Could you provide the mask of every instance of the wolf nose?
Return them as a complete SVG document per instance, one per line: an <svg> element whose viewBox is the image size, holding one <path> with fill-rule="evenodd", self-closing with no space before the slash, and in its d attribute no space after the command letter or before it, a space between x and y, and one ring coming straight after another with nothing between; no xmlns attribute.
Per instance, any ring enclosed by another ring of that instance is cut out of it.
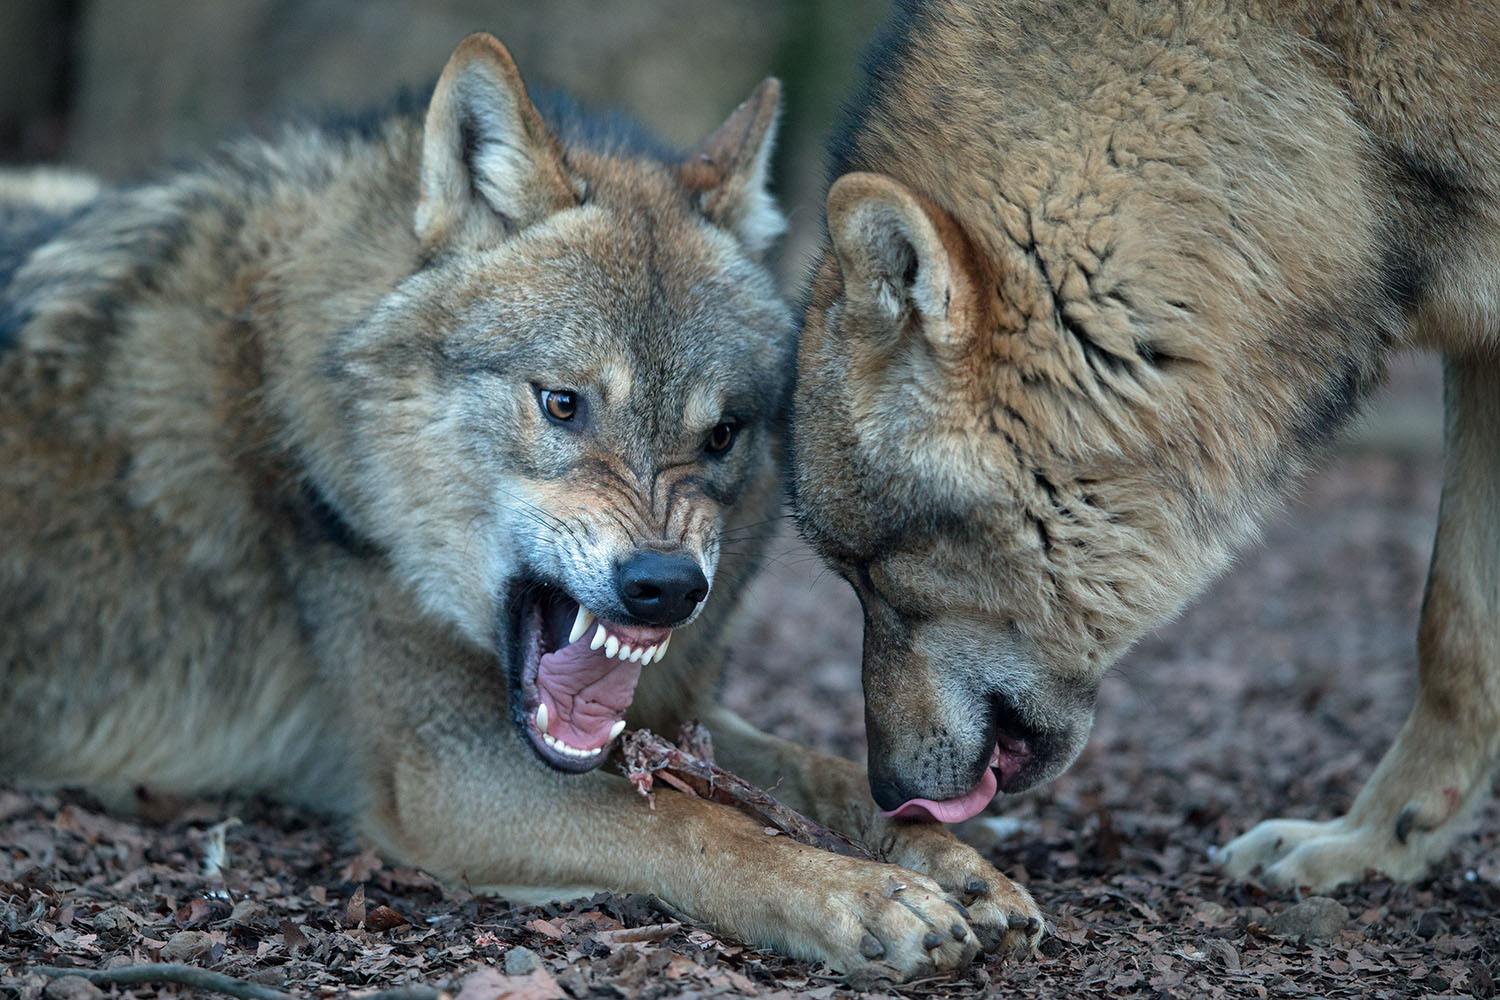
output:
<svg viewBox="0 0 1500 1000"><path fill-rule="evenodd" d="M617 586L624 606L631 615L652 625L665 626L674 625L688 618L708 594L708 583L697 563L691 557L641 550L621 562L616 570Z"/></svg>

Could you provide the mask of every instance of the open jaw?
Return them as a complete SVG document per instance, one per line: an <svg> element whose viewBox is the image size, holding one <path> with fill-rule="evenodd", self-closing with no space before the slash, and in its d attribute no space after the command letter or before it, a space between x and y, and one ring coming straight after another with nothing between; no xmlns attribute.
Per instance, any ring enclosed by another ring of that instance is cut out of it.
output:
<svg viewBox="0 0 1500 1000"><path fill-rule="evenodd" d="M600 620L560 588L538 582L525 587L515 603L517 664L512 676L516 721L542 759L556 769L573 772L589 771L604 762L608 745L625 729L624 715L630 706L642 669L666 655L672 629L620 625Z"/></svg>

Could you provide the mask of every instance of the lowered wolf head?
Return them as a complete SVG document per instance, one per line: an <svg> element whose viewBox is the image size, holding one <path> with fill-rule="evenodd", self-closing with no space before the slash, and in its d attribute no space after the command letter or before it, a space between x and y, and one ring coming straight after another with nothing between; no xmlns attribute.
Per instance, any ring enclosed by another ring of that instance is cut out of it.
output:
<svg viewBox="0 0 1500 1000"><path fill-rule="evenodd" d="M764 188L779 87L769 79L712 136L683 159L662 153L614 119L586 121L570 110L549 118L532 103L505 48L479 34L460 44L436 85L413 158L411 230L419 265L337 342L330 362L344 427L338 502L388 554L397 574L428 610L500 657L508 672L512 715L543 761L564 772L593 769L621 728L642 669L668 655L674 631L695 621L716 588L724 532L775 498L770 428L787 370L791 323L761 256L784 224Z"/></svg>
<svg viewBox="0 0 1500 1000"><path fill-rule="evenodd" d="M1388 253L1378 210L1358 182L1367 154L1335 91L1294 75L1295 59L1243 62L1116 36L1120 25L1079 8L1077 30L1028 46L1024 34L1049 30L1050 21L992 24L955 3L967 64L935 45L889 54L839 158L827 203L828 241L803 324L789 440L792 506L805 537L856 589L866 619L863 670L872 794L889 813L954 821L979 813L997 789L1018 792L1059 774L1085 744L1100 680L1129 644L1179 610L1254 532L1257 517L1301 471L1380 375L1380 346L1402 328L1400 258ZM1134 82L1166 68L1213 78L1212 101L1187 88L1143 89ZM1056 50L1073 59L1049 78L1032 61ZM945 89L954 61L980 75ZM1078 77L1087 101L1047 82Z"/></svg>

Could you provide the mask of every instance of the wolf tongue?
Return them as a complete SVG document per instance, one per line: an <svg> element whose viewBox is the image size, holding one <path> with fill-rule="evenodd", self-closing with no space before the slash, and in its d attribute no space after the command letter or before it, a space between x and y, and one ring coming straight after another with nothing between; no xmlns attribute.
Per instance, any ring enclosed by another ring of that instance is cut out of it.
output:
<svg viewBox="0 0 1500 1000"><path fill-rule="evenodd" d="M998 782L993 771L987 768L979 783L968 794L952 799L937 801L920 798L909 800L894 810L881 812L886 817L954 823L969 819L983 811L998 789Z"/></svg>
<svg viewBox="0 0 1500 1000"><path fill-rule="evenodd" d="M641 671L641 663L624 662L606 656L603 650L591 650L587 642L579 641L540 657L536 682L539 694L548 707L548 734L577 749L592 749L608 743L611 728L630 706Z"/></svg>
<svg viewBox="0 0 1500 1000"><path fill-rule="evenodd" d="M921 798L911 799L890 811L881 810L881 814L885 817L951 823L961 822L981 813L998 791L999 782L994 769L1000 764L1002 755L998 744L979 782L966 794L950 799L937 801Z"/></svg>

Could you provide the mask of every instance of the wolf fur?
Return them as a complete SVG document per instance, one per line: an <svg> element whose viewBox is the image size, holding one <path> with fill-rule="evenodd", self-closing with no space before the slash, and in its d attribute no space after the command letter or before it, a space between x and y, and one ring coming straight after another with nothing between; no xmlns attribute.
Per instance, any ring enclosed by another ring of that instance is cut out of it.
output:
<svg viewBox="0 0 1500 1000"><path fill-rule="evenodd" d="M529 97L506 50L490 36L472 36L455 51L426 106L335 127L291 126L271 141L247 141L165 180L102 193L88 180L39 174L0 180L0 685L0 773L14 781L83 787L125 801L141 786L171 794L259 791L347 815L386 853L472 885L558 892L601 887L650 893L733 936L852 971L904 977L965 962L985 942L1023 948L1041 928L1033 904L954 839L917 829L904 839L876 817L858 771L757 732L713 703L729 622L779 499L774 422L788 382L793 327L763 259L783 220L765 189L778 86L770 80L687 157L668 154L634 128ZM858 808L843 826L914 870L839 857L773 837L738 811L682 795L658 794L653 810L623 778L596 769L617 732L621 675L630 724L669 733L694 716L710 724L722 761L805 806L798 776L842 768ZM588 687L547 703L540 693L542 659L568 648L583 659L616 656L616 631L639 662L610 668L611 702ZM642 553L689 580L677 610L639 612L663 592L632 591L624 567ZM555 740L561 720L598 735L594 746ZM575 643L566 636L580 606L598 617ZM609 623L603 653L585 647ZM964 917L949 894L975 902Z"/></svg>
<svg viewBox="0 0 1500 1000"><path fill-rule="evenodd" d="M790 447L794 506L804 534L857 590L865 611L864 677L873 797L889 812L969 815L998 788L1015 793L1054 777L1075 759L1089 732L1100 678L1137 638L1173 615L1218 573L1379 383L1390 352L1425 347L1445 356L1447 440L1441 512L1419 636L1419 692L1408 722L1347 815L1327 822L1266 821L1221 852L1227 872L1279 885L1328 886L1376 872L1412 879L1449 843L1464 811L1484 794L1500 752L1500 17L1493 4L1116 0L905 0L868 61L864 86L833 146L826 241L801 335Z"/></svg>

